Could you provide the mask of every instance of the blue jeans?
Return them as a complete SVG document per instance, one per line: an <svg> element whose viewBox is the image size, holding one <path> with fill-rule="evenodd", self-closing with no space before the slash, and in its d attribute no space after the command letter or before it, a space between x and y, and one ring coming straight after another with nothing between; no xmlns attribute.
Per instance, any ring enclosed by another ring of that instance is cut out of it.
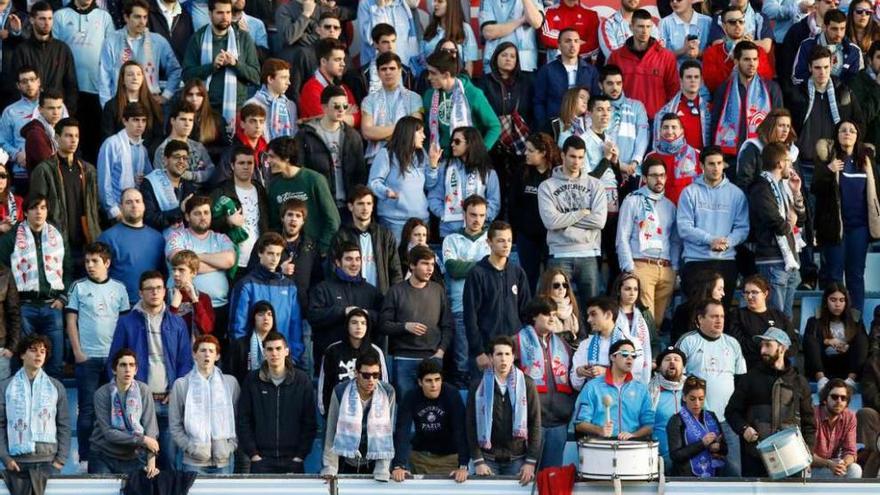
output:
<svg viewBox="0 0 880 495"><path fill-rule="evenodd" d="M169 427L169 405L160 403L162 401L155 401L156 416L159 430L159 437L158 439L160 450L157 461L157 467L161 470L166 470L176 468L176 462L177 448L172 439Z"/></svg>
<svg viewBox="0 0 880 495"><path fill-rule="evenodd" d="M518 459L513 459L507 462L501 463L494 461L495 460L484 459L485 464L490 468L494 476L518 476L522 467L525 463L525 456Z"/></svg>
<svg viewBox="0 0 880 495"><path fill-rule="evenodd" d="M406 221L401 221L393 220L379 215L379 223L389 229L394 235L396 241L398 245L400 244L402 235L403 228ZM427 223L429 219L423 219Z"/></svg>
<svg viewBox="0 0 880 495"><path fill-rule="evenodd" d="M458 379L464 379L466 384L469 373L468 363L469 357L469 351L467 335L463 320L463 312L452 312L455 327L454 331L453 356L455 368L458 373Z"/></svg>
<svg viewBox="0 0 880 495"><path fill-rule="evenodd" d="M93 451L90 455L88 466L88 474L128 474L144 468L146 464L146 460L143 456L135 459L129 460L114 459L105 455L101 455Z"/></svg>
<svg viewBox="0 0 880 495"><path fill-rule="evenodd" d="M312 330L311 326L307 320L303 319L302 322L302 337L304 348L303 354L299 364L309 377L315 377L315 372L312 337Z"/></svg>
<svg viewBox="0 0 880 495"><path fill-rule="evenodd" d="M540 462L540 469L561 466L563 461L563 454L568 432L568 425L564 424L559 426L547 427L542 427L542 456Z"/></svg>
<svg viewBox="0 0 880 495"><path fill-rule="evenodd" d="M60 380L62 376L64 349L64 340L62 311L51 308L49 304L35 303L22 303L21 308L21 331L22 337L35 333L49 337L52 348L50 352L44 369L52 377Z"/></svg>
<svg viewBox="0 0 880 495"><path fill-rule="evenodd" d="M400 400L407 396L408 392L418 387L417 382L417 373L419 364L423 361L419 358L392 357L392 362L393 374L392 383Z"/></svg>
<svg viewBox="0 0 880 495"><path fill-rule="evenodd" d="M233 474L234 463L230 458L230 462L225 466L220 467L214 466L196 466L184 463L182 463L182 471L187 472L192 472L202 474Z"/></svg>
<svg viewBox="0 0 880 495"><path fill-rule="evenodd" d="M768 280L771 286L770 298L769 302L771 306L776 308L792 319L792 309L794 296L797 288L801 281L800 273L798 270L786 271L783 263L773 263L769 264L756 264L757 271Z"/></svg>
<svg viewBox="0 0 880 495"><path fill-rule="evenodd" d="M517 239L516 246L519 257L519 264L526 273L530 288L532 293L535 295L541 272L541 266L547 258L547 249L546 240L537 241L521 234Z"/></svg>
<svg viewBox="0 0 880 495"><path fill-rule="evenodd" d="M721 423L722 432L728 447L728 453L726 459L726 464L723 470L723 475L727 477L740 477L742 469L740 443L739 438L726 421Z"/></svg>
<svg viewBox="0 0 880 495"><path fill-rule="evenodd" d="M845 282L850 294L850 307L862 311L864 304L864 275L866 264L866 258L870 240L868 226L844 230L842 242L837 245L823 246L824 261L820 276L823 286L832 281L843 281L845 276Z"/></svg>
<svg viewBox="0 0 880 495"><path fill-rule="evenodd" d="M580 309L582 321L586 321L586 301L591 298L598 296L601 290L597 258L592 256L587 257L579 257L567 258L551 257L548 261L548 267L558 268L564 271L576 287L575 292L576 299Z"/></svg>
<svg viewBox="0 0 880 495"><path fill-rule="evenodd" d="M84 362L75 364L75 373L78 401L77 432L79 459L83 461L89 459L90 437L94 426L95 418L93 397L98 387L107 382L107 376L105 370L107 358L90 358Z"/></svg>

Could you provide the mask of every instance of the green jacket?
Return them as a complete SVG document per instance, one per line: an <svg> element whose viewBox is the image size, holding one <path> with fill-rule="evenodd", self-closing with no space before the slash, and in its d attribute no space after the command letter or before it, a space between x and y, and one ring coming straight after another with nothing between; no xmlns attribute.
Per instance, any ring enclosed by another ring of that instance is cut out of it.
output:
<svg viewBox="0 0 880 495"><path fill-rule="evenodd" d="M58 158L54 155L36 166L30 175L30 194L40 193L48 198L48 221L57 227L62 233L65 243L69 245L66 193L64 188ZM77 159L83 171L84 216L81 220L85 239L87 244L96 241L101 233L98 210L97 175L95 167L87 162Z"/></svg>
<svg viewBox="0 0 880 495"><path fill-rule="evenodd" d="M268 188L269 216L269 227L277 231L281 232L280 209L283 203L288 199L297 198L305 201L308 214L304 227L306 236L316 241L319 251L323 256L328 253L333 238L341 223L339 214L335 201L328 184L324 176L310 169L301 168L292 178L287 178L280 175L273 176Z"/></svg>
<svg viewBox="0 0 880 495"><path fill-rule="evenodd" d="M483 137L487 149L491 149L499 138L501 131L501 125L499 120L482 90L473 85L469 79L465 77L456 78L462 82L467 102L470 108L472 125L479 130ZM440 144L441 148L448 149L450 142L450 130L448 124L439 123ZM426 114L426 121L430 122L431 103L436 89L430 87L423 96L423 104ZM451 91L440 97L440 101L451 98Z"/></svg>
<svg viewBox="0 0 880 495"><path fill-rule="evenodd" d="M212 25L208 24L194 33L188 44L184 55L183 66L183 80L188 81L196 78L206 81L212 75L218 76L212 78L208 90L210 103L213 108L218 109L222 108L224 80L222 72L226 69L215 70L213 60L221 50L226 48L226 36L222 37L214 36L212 44L212 62L207 64L201 64L201 51L203 36L210 31ZM247 97L247 85L260 85L260 68L255 43L249 33L236 29L235 34L238 47L239 56L237 64L233 68L237 75L239 83L237 87L237 107L242 106Z"/></svg>

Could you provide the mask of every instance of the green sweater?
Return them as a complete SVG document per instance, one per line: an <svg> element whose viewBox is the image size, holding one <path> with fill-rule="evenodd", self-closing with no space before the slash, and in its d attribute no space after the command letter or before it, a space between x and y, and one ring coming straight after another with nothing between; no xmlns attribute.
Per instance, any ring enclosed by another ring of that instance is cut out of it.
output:
<svg viewBox="0 0 880 495"><path fill-rule="evenodd" d="M483 137L487 149L491 149L499 138L501 131L501 125L499 120L482 90L473 85L469 79L465 77L458 78L463 83L465 95L470 108L472 125L479 130ZM439 122L440 146L445 149L450 146L450 131L447 117L447 123ZM423 103L426 114L426 121L430 122L431 102L436 89L430 87L423 96ZM444 92L440 97L440 107L447 100L451 100L452 92ZM451 101L448 106L451 112Z"/></svg>
<svg viewBox="0 0 880 495"><path fill-rule="evenodd" d="M210 105L216 109L222 108L224 81L223 72L227 67L216 70L213 65L213 61L221 49L225 49L227 45L227 36L218 37L211 32L213 37L212 46L212 63L201 64L201 50L203 37L206 31L212 29L210 24L198 30L191 38L184 54L183 67L183 80L187 81L197 78L205 81L214 74L208 89ZM260 68L255 44L249 33L236 29L235 33L239 55L237 64L232 69L236 73L239 83L237 87L237 106L242 106L247 97L247 85L260 85Z"/></svg>
<svg viewBox="0 0 880 495"><path fill-rule="evenodd" d="M287 178L280 175L275 175L270 182L268 190L269 208L269 221L270 227L281 232L280 209L281 205L288 199L297 198L306 202L308 214L304 229L307 236L316 240L321 254L327 254L333 238L339 228L341 222L334 198L325 177L312 170L300 168L293 177Z"/></svg>

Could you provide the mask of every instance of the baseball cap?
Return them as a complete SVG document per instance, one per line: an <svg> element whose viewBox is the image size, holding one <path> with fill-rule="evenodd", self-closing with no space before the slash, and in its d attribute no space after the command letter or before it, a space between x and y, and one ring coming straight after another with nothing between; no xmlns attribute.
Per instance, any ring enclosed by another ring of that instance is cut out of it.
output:
<svg viewBox="0 0 880 495"><path fill-rule="evenodd" d="M763 335L758 335L753 337L754 341L758 342L762 340L770 340L775 341L787 348L791 348L791 341L786 332L779 328L775 327L769 327Z"/></svg>

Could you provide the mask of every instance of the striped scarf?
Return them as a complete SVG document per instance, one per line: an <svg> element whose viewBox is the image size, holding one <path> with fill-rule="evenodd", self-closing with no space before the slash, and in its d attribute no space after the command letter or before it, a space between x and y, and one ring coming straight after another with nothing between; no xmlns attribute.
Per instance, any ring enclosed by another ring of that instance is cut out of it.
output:
<svg viewBox="0 0 880 495"><path fill-rule="evenodd" d="M11 378L5 393L8 448L10 456L33 454L36 450L36 442L56 444L56 406L58 398L58 390L43 370L39 369L32 383L23 367Z"/></svg>
<svg viewBox="0 0 880 495"><path fill-rule="evenodd" d="M601 341L602 337L599 333L593 333L589 339L587 351L587 365L599 365L603 362L607 363L608 356L605 356L605 361L602 360L602 356L600 354ZM624 338L620 329L616 325L610 336L609 346Z"/></svg>
<svg viewBox="0 0 880 495"><path fill-rule="evenodd" d="M471 110L465 94L464 86L460 78L456 78L452 91L451 98L451 106L448 117L449 122L448 127L450 135L454 129L461 127L470 126L472 122L471 115ZM432 96L431 105L429 116L429 128L431 141L440 145L440 134L439 130L440 122L440 97L441 89L435 89Z"/></svg>
<svg viewBox="0 0 880 495"><path fill-rule="evenodd" d="M221 68L223 72L223 90L222 115L227 125L226 133L230 136L234 133L237 107L237 99L238 83L234 68L228 67ZM213 65L214 56L213 53L213 32L210 25L205 28L201 45L201 64L206 65ZM226 50L238 60L239 54L235 30L231 27L227 29L227 39ZM207 87L210 87L214 74L211 74L205 82Z"/></svg>
<svg viewBox="0 0 880 495"><path fill-rule="evenodd" d="M356 380L351 380L346 387L340 400L336 431L336 435L333 441L332 451L338 455L352 459L361 457L359 449L362 435L364 406L358 392ZM393 427L391 413L392 399L380 382L375 389L371 399L371 405L367 421L367 450L366 459L370 460L381 459L390 459L394 456L393 435Z"/></svg>
<svg viewBox="0 0 880 495"><path fill-rule="evenodd" d="M523 371L534 380L538 393L545 393L549 389L546 380L546 365L544 351L533 325L528 325L519 332L517 338L520 354L520 366ZM569 381L569 371L571 364L571 356L561 338L551 332L548 337L551 357L551 371L554 378L556 392L571 394L573 390Z"/></svg>
<svg viewBox="0 0 880 495"><path fill-rule="evenodd" d="M485 450L492 450L492 445L491 439L492 435L495 380L494 370L487 369L484 373L475 395L477 440L480 447ZM528 440L527 399L524 373L518 368L514 367L506 378L507 391L513 410L512 433L513 438Z"/></svg>
<svg viewBox="0 0 880 495"><path fill-rule="evenodd" d="M775 238L781 252L785 266L785 270L791 272L800 268L798 257L796 255L797 246L793 234L791 230L784 235L776 235ZM778 214L782 217L783 221L787 221L789 208L788 197L783 190L783 185L782 181L777 181L773 175L768 171L761 171L761 177L768 181L771 187L778 210Z"/></svg>
<svg viewBox="0 0 880 495"><path fill-rule="evenodd" d="M721 113L716 130L715 144L721 147L724 154L729 155L736 155L739 147L739 133L742 118L741 111L742 107L739 89L739 71L734 70L729 80L725 94ZM757 128L771 110L772 104L768 85L756 74L750 82L746 92L746 139L757 137Z"/></svg>
<svg viewBox="0 0 880 495"><path fill-rule="evenodd" d="M826 86L825 92L827 96L832 119L835 125L839 123L841 119L836 99L836 93L834 88L833 81L829 80ZM813 107L817 90L812 77L807 81L808 95L809 99L808 106L805 116L805 121L808 118Z"/></svg>
<svg viewBox="0 0 880 495"><path fill-rule="evenodd" d="M698 155L695 149L686 143L684 134L682 134L671 140L667 140L661 137L655 142L655 146L658 152L673 156L675 165L673 173L675 179L679 179L687 177L695 178L698 174L697 165L699 160Z"/></svg>

